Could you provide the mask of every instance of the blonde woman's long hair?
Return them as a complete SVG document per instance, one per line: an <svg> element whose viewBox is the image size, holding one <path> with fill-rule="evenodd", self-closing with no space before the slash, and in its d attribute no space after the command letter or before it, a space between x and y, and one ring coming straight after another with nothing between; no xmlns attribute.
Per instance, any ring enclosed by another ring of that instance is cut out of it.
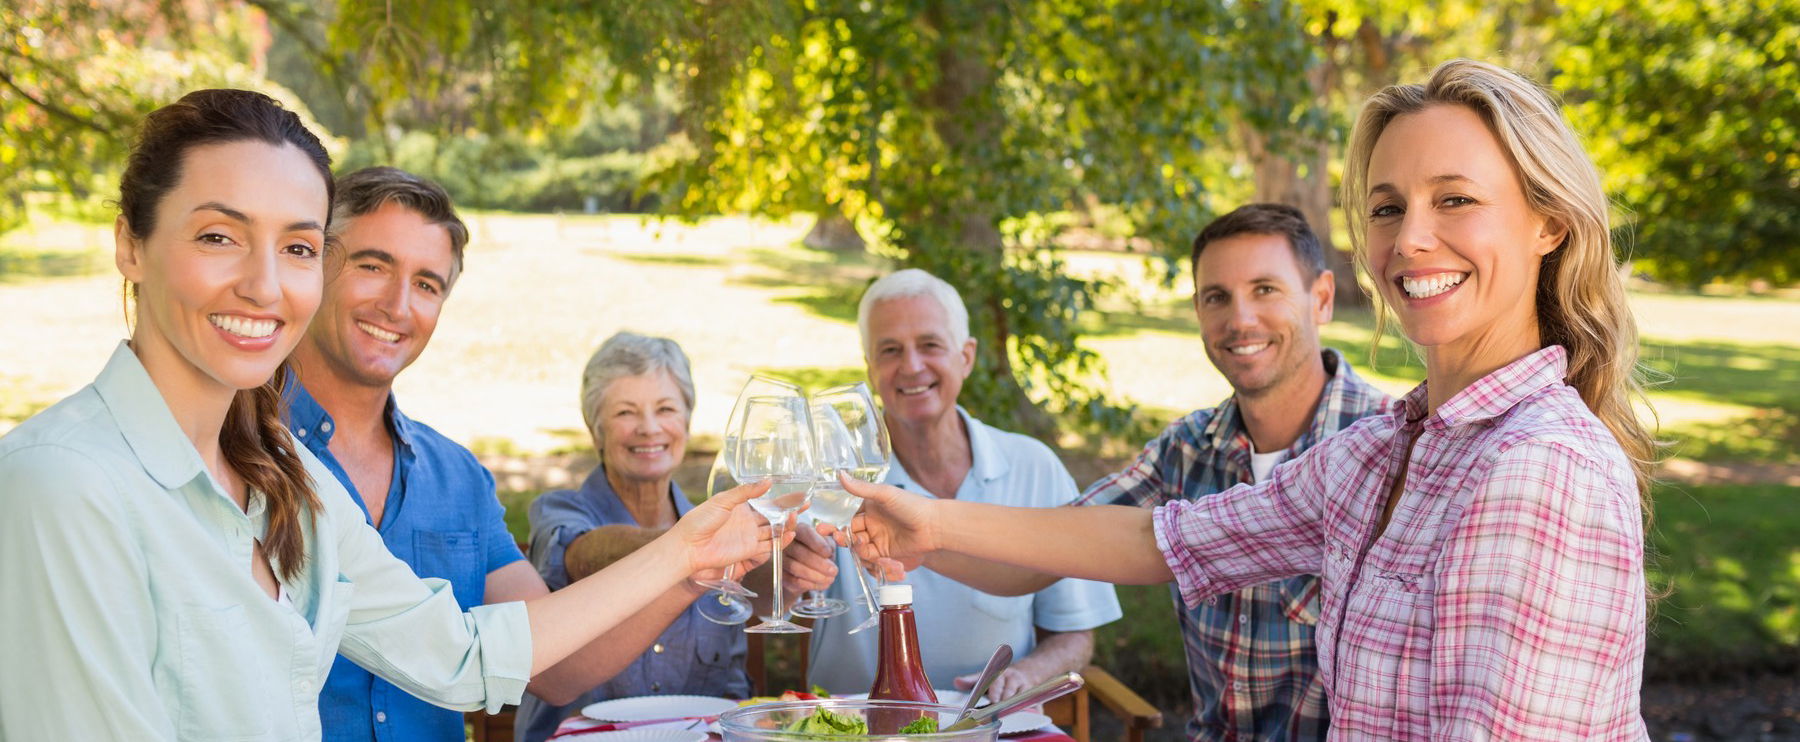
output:
<svg viewBox="0 0 1800 742"><path fill-rule="evenodd" d="M1644 371L1639 367L1637 333L1613 246L1607 199L1598 173L1551 93L1516 72L1490 64L1459 58L1439 64L1425 84L1391 85L1372 97L1359 114L1350 141L1342 187L1342 201L1358 264L1367 272L1367 176L1373 150L1384 129L1394 118L1438 105L1458 105L1478 113L1505 150L1521 180L1527 203L1535 212L1568 228L1564 242L1543 259L1536 291L1537 316L1543 345L1563 345L1568 354L1567 383L1577 390L1588 408L1607 426L1633 464L1646 520L1652 511L1649 490L1657 446L1651 431L1639 420L1632 401L1644 397ZM1378 313L1377 343L1388 316L1385 306Z"/></svg>

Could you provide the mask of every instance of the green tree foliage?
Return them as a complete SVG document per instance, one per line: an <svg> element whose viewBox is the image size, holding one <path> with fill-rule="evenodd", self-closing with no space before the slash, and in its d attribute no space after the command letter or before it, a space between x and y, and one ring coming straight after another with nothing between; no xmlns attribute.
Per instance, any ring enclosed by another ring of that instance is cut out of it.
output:
<svg viewBox="0 0 1800 742"><path fill-rule="evenodd" d="M1560 22L1558 71L1553 83L1568 95L1572 115L1589 135L1589 144L1607 177L1608 188L1622 207L1626 244L1634 246L1638 265L1660 279L1697 284L1716 279L1764 279L1780 286L1800 279L1800 1L1698 2L1671 0L1585 0L1569 4Z"/></svg>
<svg viewBox="0 0 1800 742"><path fill-rule="evenodd" d="M789 0L759 3L567 3L487 16L496 24L462 52L518 85L497 92L523 112L567 100L595 51L627 75L613 91L667 79L682 99L682 131L697 155L653 172L650 182L678 213L750 212L774 216L820 212L837 204L910 265L925 268L958 285L971 309L981 366L966 396L978 416L1041 433L1052 427L1033 397L1113 428L1127 415L1093 391L1100 361L1079 344L1078 316L1092 306L1101 287L1070 277L1052 247L1059 222L1041 216L1076 209L1089 197L1120 211L1136 236L1164 246L1181 245L1214 210L1205 176L1218 168L1206 158L1228 141L1237 120L1268 130L1310 124L1304 81L1291 74L1309 61L1290 6L1282 3L1169 3L1132 0L1046 0L1004 3L921 0ZM408 78L420 53L372 62L379 88ZM468 37L453 29L440 43L461 45ZM346 7L345 17L366 18L370 12Z"/></svg>
<svg viewBox="0 0 1800 742"><path fill-rule="evenodd" d="M76 0L24 0L0 4L0 232L20 225L26 216L27 195L40 190L73 197L78 205L92 206L114 189L134 127L145 113L195 88L228 86L263 90L305 115L305 109L293 95L263 80L256 67L260 17L242 6L201 14L188 4L173 2L87 2Z"/></svg>

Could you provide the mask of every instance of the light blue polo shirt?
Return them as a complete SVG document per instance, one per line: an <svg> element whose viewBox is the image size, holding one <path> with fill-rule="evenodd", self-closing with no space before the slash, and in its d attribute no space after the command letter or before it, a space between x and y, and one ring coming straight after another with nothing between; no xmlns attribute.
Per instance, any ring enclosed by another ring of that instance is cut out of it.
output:
<svg viewBox="0 0 1800 742"><path fill-rule="evenodd" d="M913 586L915 615L926 672L935 688L952 688L956 676L979 672L999 644L1010 644L1016 657L1025 657L1035 646L1036 628L1057 632L1091 630L1123 616L1111 584L1066 578L1035 594L1007 597L986 594L923 567L908 573L906 582ZM958 412L967 427L973 458L971 470L956 492L957 500L1010 506L1055 507L1071 503L1079 493L1071 476L1048 447L1031 437L992 428L975 419L959 406ZM851 597L861 592L851 570L856 569L848 549L839 549L836 557L841 576L830 589L830 595L853 603L850 613L821 622L813 632L809 681L835 694L867 692L873 683L879 631L871 630L852 636L847 633L867 616ZM929 497L898 461L884 482Z"/></svg>

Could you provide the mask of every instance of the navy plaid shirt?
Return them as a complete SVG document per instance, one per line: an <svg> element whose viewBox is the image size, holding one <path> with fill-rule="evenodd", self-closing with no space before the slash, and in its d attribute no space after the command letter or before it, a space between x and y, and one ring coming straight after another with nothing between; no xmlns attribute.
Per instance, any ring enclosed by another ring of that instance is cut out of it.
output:
<svg viewBox="0 0 1800 742"><path fill-rule="evenodd" d="M1187 728L1189 740L1324 740L1328 723L1328 712L1314 648L1314 629L1318 615L1318 578L1306 575L1211 597L1189 611L1178 593L1171 589L1182 632L1195 710ZM1075 504L1115 504L1154 507L1174 500L1195 500L1252 480L1252 443L1243 426L1234 395L1214 408L1195 411L1173 424L1146 446L1132 465L1093 484ZM1286 452L1284 462L1363 417L1385 411L1391 399L1356 375L1338 352L1328 348L1321 353L1329 377L1310 426Z"/></svg>

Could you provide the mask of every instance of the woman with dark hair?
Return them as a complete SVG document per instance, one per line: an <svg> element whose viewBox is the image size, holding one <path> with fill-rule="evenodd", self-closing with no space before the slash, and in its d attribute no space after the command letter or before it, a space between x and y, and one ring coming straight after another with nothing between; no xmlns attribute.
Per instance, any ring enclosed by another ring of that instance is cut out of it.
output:
<svg viewBox="0 0 1800 742"><path fill-rule="evenodd" d="M339 651L407 691L450 708L494 710L518 700L531 675L570 654L690 575L767 554L760 518L741 504L760 490L749 486L695 508L662 538L588 579L535 601L461 609L442 580L420 580L388 551L333 475L290 437L278 416L282 365L320 304L329 249L325 231L333 193L329 157L297 117L263 94L205 89L147 116L122 180L115 253L136 323L94 383L0 437L0 681L0 739L308 740L321 736L316 702L321 683Z"/></svg>

